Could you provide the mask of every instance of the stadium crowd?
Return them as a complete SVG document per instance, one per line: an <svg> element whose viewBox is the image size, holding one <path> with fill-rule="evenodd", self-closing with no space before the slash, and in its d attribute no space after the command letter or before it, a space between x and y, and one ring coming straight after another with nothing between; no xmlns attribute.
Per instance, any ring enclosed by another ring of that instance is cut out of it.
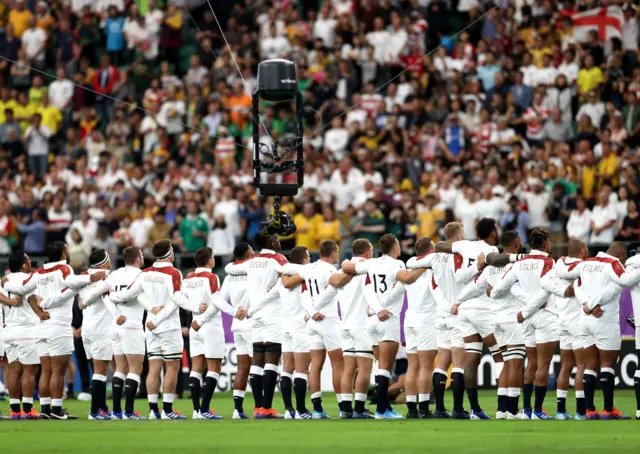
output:
<svg viewBox="0 0 640 454"><path fill-rule="evenodd" d="M187 253L209 244L219 258L229 257L237 239L253 237L272 208L270 201L259 198L252 186L251 94L256 85L256 63L269 58L289 58L297 64L299 88L304 96L305 183L298 197L283 206L298 226L298 233L283 244L287 249L299 244L317 252L321 240L332 239L349 246L356 236L376 241L385 232L397 233L409 254L416 237L441 238L444 223L458 218L472 240L475 220L487 216L499 219L502 228L518 229L525 244L530 229L543 226L551 231L557 257L570 237L582 238L596 248L614 240L637 241L640 233L639 194L640 69L638 65L638 10L633 1L517 1L503 9L476 0L444 1L280 1L214 2L213 11L203 1L14 1L3 2L0 13L0 192L0 254L7 254L19 244L32 256L42 255L46 242L66 238L75 269L85 267L91 248L102 247L115 253L132 244L144 248L169 235L176 249ZM603 5L622 9L623 19L619 31L580 31L588 40L580 43L571 15ZM270 137L285 145L296 129L290 104L262 104L261 143Z"/></svg>

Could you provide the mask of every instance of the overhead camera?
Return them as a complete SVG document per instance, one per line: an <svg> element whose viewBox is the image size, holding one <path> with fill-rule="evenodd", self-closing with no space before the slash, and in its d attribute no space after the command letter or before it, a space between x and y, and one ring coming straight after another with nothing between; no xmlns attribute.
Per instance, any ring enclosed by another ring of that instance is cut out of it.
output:
<svg viewBox="0 0 640 454"><path fill-rule="evenodd" d="M253 157L254 185L261 196L272 196L274 200L274 214L261 224L264 233L286 236L295 232L296 227L291 218L281 210L281 200L283 196L295 196L303 184L304 172L303 141L303 129L302 118L296 114L302 110L302 96L297 87L296 67L293 62L282 59L272 59L259 63L257 77L257 87L252 97L253 105L252 113ZM296 116L296 131L287 149L279 149L277 143L272 140L267 144L260 142L260 120L259 105L260 99L272 102L282 102L295 100ZM269 176L274 174L296 174L295 183L269 183ZM295 155L295 160L285 159L292 151Z"/></svg>

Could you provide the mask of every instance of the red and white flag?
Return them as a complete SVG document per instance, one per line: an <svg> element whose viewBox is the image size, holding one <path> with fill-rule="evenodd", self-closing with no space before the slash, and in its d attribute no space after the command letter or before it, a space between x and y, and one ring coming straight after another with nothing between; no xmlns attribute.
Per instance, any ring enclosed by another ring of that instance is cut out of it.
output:
<svg viewBox="0 0 640 454"><path fill-rule="evenodd" d="M620 7L616 6L593 9L572 15L571 18L573 22L574 33L573 36L578 42L584 42L588 41L588 33L593 30L597 30L600 42L604 42L614 37L621 38L622 28L624 21L624 16Z"/></svg>

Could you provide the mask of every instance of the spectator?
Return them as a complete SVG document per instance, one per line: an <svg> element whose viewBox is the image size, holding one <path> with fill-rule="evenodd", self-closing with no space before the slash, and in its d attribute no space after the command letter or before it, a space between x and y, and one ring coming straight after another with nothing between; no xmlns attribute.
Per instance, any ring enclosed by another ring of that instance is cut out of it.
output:
<svg viewBox="0 0 640 454"><path fill-rule="evenodd" d="M199 216L197 203L191 201L187 206L187 214L179 225L179 233L182 240L184 249L189 252L194 252L198 249L206 246L209 228L205 220Z"/></svg>
<svg viewBox="0 0 640 454"><path fill-rule="evenodd" d="M25 52L26 59L30 66L40 70L44 69L45 65L45 49L47 42L47 33L41 28L36 26L36 19L32 15L28 20L28 27L21 36L22 46Z"/></svg>
<svg viewBox="0 0 640 454"><path fill-rule="evenodd" d="M33 114L31 125L27 129L24 136L27 146L27 150L29 161L29 166L35 173L38 177L42 178L46 172L48 167L49 140L52 135L52 131L46 126L42 124L42 117L40 113Z"/></svg>
<svg viewBox="0 0 640 454"><path fill-rule="evenodd" d="M13 9L9 12L8 19L8 24L12 27L16 37L21 39L26 30L31 26L30 23L33 17L32 13L29 9L25 8L25 0L15 0Z"/></svg>
<svg viewBox="0 0 640 454"><path fill-rule="evenodd" d="M316 227L316 233L318 245L327 240L332 240L339 244L341 240L340 231L340 222L335 217L335 213L332 207L327 204L323 209L322 216L322 220Z"/></svg>
<svg viewBox="0 0 640 454"><path fill-rule="evenodd" d="M353 230L358 234L360 238L367 239L376 247L381 236L385 233L386 223L384 215L378 208L374 200L370 199L365 204L362 211L358 215L358 223Z"/></svg>
<svg viewBox="0 0 640 454"><path fill-rule="evenodd" d="M77 230L80 235L81 239L84 238L91 248L92 244L92 239L96 238L96 234L98 227L98 223L89 217L89 212L87 208L81 208L79 214L79 219L72 222L64 241L68 243L72 241L72 231Z"/></svg>
<svg viewBox="0 0 640 454"><path fill-rule="evenodd" d="M627 242L632 242L640 240L640 216L638 212L637 203L634 199L627 202L627 214L623 221L616 240Z"/></svg>
<svg viewBox="0 0 640 454"><path fill-rule="evenodd" d="M88 242L76 228L70 228L70 241L67 241L67 245L69 256L69 265L77 272L78 272L86 268L91 251L91 247Z"/></svg>
<svg viewBox="0 0 640 454"><path fill-rule="evenodd" d="M24 235L24 244L23 248L26 253L34 256L41 255L45 252L46 242L46 227L43 215L40 209L34 209L30 217L25 216L20 224L18 224L17 229L20 233Z"/></svg>
<svg viewBox="0 0 640 454"><path fill-rule="evenodd" d="M207 240L207 244L213 251L216 261L216 268L224 268L225 265L231 261L236 242L230 227L226 223L224 215L218 214L212 221L210 225L210 229Z"/></svg>
<svg viewBox="0 0 640 454"><path fill-rule="evenodd" d="M516 196L512 196L509 200L509 212L503 216L500 222L500 227L504 230L513 230L517 231L520 237L522 244L526 246L527 244L529 227L531 222L529 214L521 209L520 202Z"/></svg>
<svg viewBox="0 0 640 454"><path fill-rule="evenodd" d="M609 192L605 189L601 189L598 195L598 202L593 210L590 224L591 234L589 242L589 247L594 246L596 249L608 246L614 240L616 233L616 228L617 214L614 207L609 200Z"/></svg>
<svg viewBox="0 0 640 454"><path fill-rule="evenodd" d="M295 235L296 243L296 247L300 246L304 246L311 252L317 252L319 247L318 236L318 227L323 218L316 210L315 204L311 201L304 203L302 212L294 216L294 223L296 224L297 228Z"/></svg>

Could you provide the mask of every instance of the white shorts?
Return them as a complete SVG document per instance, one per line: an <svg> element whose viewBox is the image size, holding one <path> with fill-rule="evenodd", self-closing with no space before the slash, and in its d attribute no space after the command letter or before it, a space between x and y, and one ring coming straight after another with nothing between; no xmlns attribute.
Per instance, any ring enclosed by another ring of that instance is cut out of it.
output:
<svg viewBox="0 0 640 454"><path fill-rule="evenodd" d="M113 347L114 355L144 355L146 350L145 347L145 332L143 328L127 328L119 326L112 329L112 336L111 340Z"/></svg>
<svg viewBox="0 0 640 454"><path fill-rule="evenodd" d="M640 350L640 326L638 326L637 326L635 330L635 344L636 350ZM640 321L639 324L640 325Z"/></svg>
<svg viewBox="0 0 640 454"><path fill-rule="evenodd" d="M583 336L583 348L587 348L595 345L599 350L614 351L619 351L621 348L621 335L619 322L604 322L592 317L583 317L581 324L581 329Z"/></svg>
<svg viewBox="0 0 640 454"><path fill-rule="evenodd" d="M525 341L525 347L534 348L539 344L554 342L559 341L557 321L557 316L549 311L544 310L540 310L523 322L523 326Z"/></svg>
<svg viewBox="0 0 640 454"><path fill-rule="evenodd" d="M283 332L282 337L282 353L309 353L309 337L307 333L306 328L302 328L306 331L301 332L292 332L294 333Z"/></svg>
<svg viewBox="0 0 640 454"><path fill-rule="evenodd" d="M252 335L253 343L281 343L282 339L281 320L274 318L270 319L258 319L254 320L254 324L252 330Z"/></svg>
<svg viewBox="0 0 640 454"><path fill-rule="evenodd" d="M582 349L583 342L583 338L580 320L578 316L574 320L558 323L559 327L558 332L560 348L562 350L572 350Z"/></svg>
<svg viewBox="0 0 640 454"><path fill-rule="evenodd" d="M225 348L225 341L224 330L214 325L209 326L210 324L206 323L197 332L191 327L189 332L190 350L190 356L193 357L204 355L205 359L220 359L224 358Z"/></svg>
<svg viewBox="0 0 640 454"><path fill-rule="evenodd" d="M87 359L92 359L104 361L109 361L113 358L114 352L112 341L108 335L96 336L86 336L82 335L82 340Z"/></svg>
<svg viewBox="0 0 640 454"><path fill-rule="evenodd" d="M486 310L466 309L461 309L458 314L460 327L459 328L463 338L477 334L483 339L494 333L494 323L491 312Z"/></svg>
<svg viewBox="0 0 640 454"><path fill-rule="evenodd" d="M464 348L464 342L459 327L459 318L456 316L449 316L437 319L435 324L436 332L437 348L449 350L452 348Z"/></svg>
<svg viewBox="0 0 640 454"><path fill-rule="evenodd" d="M373 345L370 334L369 329L343 329L341 332L343 356L358 356L373 359Z"/></svg>
<svg viewBox="0 0 640 454"><path fill-rule="evenodd" d="M437 350L437 339L435 323L429 322L430 323L424 324L420 327L405 327L404 332L405 332L406 352L409 354L415 354L419 351L433 351Z"/></svg>
<svg viewBox="0 0 640 454"><path fill-rule="evenodd" d="M498 344L500 347L507 346L512 346L525 345L525 339L523 325L517 322L514 317L514 321L504 322L500 322L495 325L495 334L497 339L499 338Z"/></svg>
<svg viewBox="0 0 640 454"><path fill-rule="evenodd" d="M365 329L368 334L373 348L378 346L379 342L376 330L376 325L378 321L377 316L373 314L373 316L368 317L367 324Z"/></svg>
<svg viewBox="0 0 640 454"><path fill-rule="evenodd" d="M253 356L253 349L252 330L243 330L234 332L234 341L237 355L247 355L251 357Z"/></svg>
<svg viewBox="0 0 640 454"><path fill-rule="evenodd" d="M308 336L308 344L310 350L326 350L330 351L340 349L341 347L341 325L340 321L330 318L326 318L320 321L308 320L306 327Z"/></svg>
<svg viewBox="0 0 640 454"><path fill-rule="evenodd" d="M376 316L375 321L376 321L374 329L375 337L377 341L376 345L384 341L388 341L400 343L401 341L401 337L400 316L393 316L385 321L380 321Z"/></svg>
<svg viewBox="0 0 640 454"><path fill-rule="evenodd" d="M3 331L2 326L0 326L0 357L4 357L5 355L5 346L4 342Z"/></svg>
<svg viewBox="0 0 640 454"><path fill-rule="evenodd" d="M146 332L146 338L147 350L149 359L179 360L182 358L182 354L184 347L184 343L181 330L178 329L171 330L159 333L155 333L150 330Z"/></svg>
<svg viewBox="0 0 640 454"><path fill-rule="evenodd" d="M29 338L22 339L4 340L4 355L7 359L8 363L18 362L24 365L31 365L40 364L37 346L35 339Z"/></svg>
<svg viewBox="0 0 640 454"><path fill-rule="evenodd" d="M55 326L56 325L47 327L39 334L40 337L36 338L37 350L40 357L51 356L59 356L70 355L74 350L74 344L72 330L71 326L67 327Z"/></svg>

